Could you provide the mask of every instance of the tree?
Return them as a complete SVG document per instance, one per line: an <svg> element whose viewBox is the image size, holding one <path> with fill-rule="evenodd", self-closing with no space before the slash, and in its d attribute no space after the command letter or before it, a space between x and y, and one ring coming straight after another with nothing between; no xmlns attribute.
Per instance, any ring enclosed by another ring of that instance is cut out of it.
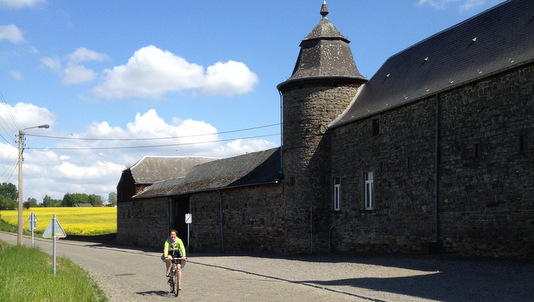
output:
<svg viewBox="0 0 534 302"><path fill-rule="evenodd" d="M70 193L66 193L63 198L60 205L62 207L73 207L74 205L71 200L70 197Z"/></svg>
<svg viewBox="0 0 534 302"><path fill-rule="evenodd" d="M63 207L73 207L79 204L90 204L92 200L90 196L84 193L76 193L70 194L72 193L66 193L63 198L61 205ZM100 199L100 203L101 201L101 197L99 197ZM94 199L97 200L97 198ZM92 195L95 196L97 195Z"/></svg>
<svg viewBox="0 0 534 302"><path fill-rule="evenodd" d="M42 207L59 207L61 204L61 200L55 200L50 197L51 196L45 195L45 197L43 199Z"/></svg>
<svg viewBox="0 0 534 302"><path fill-rule="evenodd" d="M110 202L112 206L115 206L117 202L117 196L116 192L113 192L109 193L108 197L108 201Z"/></svg>
<svg viewBox="0 0 534 302"><path fill-rule="evenodd" d="M39 205L38 206L37 201L36 199L32 197L33 198L29 198L28 197L27 202L29 202L31 207L38 207Z"/></svg>
<svg viewBox="0 0 534 302"><path fill-rule="evenodd" d="M89 196L90 203L95 207L99 207L103 206L103 204L102 197L99 195L94 195L94 194Z"/></svg>
<svg viewBox="0 0 534 302"><path fill-rule="evenodd" d="M8 197L15 201L18 200L18 191L15 185L11 183L5 183L5 182L0 185L0 195Z"/></svg>
<svg viewBox="0 0 534 302"><path fill-rule="evenodd" d="M17 209L17 204L14 200L9 197L2 195L0 195L0 210L13 210Z"/></svg>
<svg viewBox="0 0 534 302"><path fill-rule="evenodd" d="M0 185L0 210L13 210L17 209L17 205L16 200L18 200L18 193L17 189L15 185L11 183L5 183L5 182Z"/></svg>
<svg viewBox="0 0 534 302"><path fill-rule="evenodd" d="M25 201L27 202L23 202L23 206L25 209L29 209L31 206L31 202L29 201Z"/></svg>

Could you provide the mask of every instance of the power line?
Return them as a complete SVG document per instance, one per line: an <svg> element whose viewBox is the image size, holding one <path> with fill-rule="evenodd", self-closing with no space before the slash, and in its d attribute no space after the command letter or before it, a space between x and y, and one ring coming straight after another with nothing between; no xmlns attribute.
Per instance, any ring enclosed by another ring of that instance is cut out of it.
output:
<svg viewBox="0 0 534 302"><path fill-rule="evenodd" d="M8 180L6 182L10 180L14 173L18 165L18 158L17 154L13 153L9 154L6 154L6 157L4 162L2 166L3 168L0 177L3 178L8 174L9 174ZM10 169L11 165L14 169ZM11 149L14 151L17 149ZM11 173L8 172L11 171Z"/></svg>
<svg viewBox="0 0 534 302"><path fill-rule="evenodd" d="M224 139L208 141L201 142L181 143L172 144L154 145L132 146L107 147L62 147L40 148L26 148L24 149L45 150L107 150L126 149L149 148L154 148L169 147L189 145L204 144L214 143L227 141L231 141L239 139L249 139L262 137L275 136L279 135L279 133L273 133L275 134L260 135L240 138Z"/></svg>
<svg viewBox="0 0 534 302"><path fill-rule="evenodd" d="M15 171L18 166L18 162L16 163L15 163L10 175L9 176L6 182L10 182L9 181L13 175Z"/></svg>
<svg viewBox="0 0 534 302"><path fill-rule="evenodd" d="M175 139L196 137L216 135L248 131L258 129L271 127L280 125L280 123L276 123L278 124L273 124L235 130L231 130L222 132L216 132L212 133L200 134L181 136L163 137L147 138L82 138L76 137L54 136L31 134L26 133L25 135L28 136L36 137L53 139L76 140L99 141L139 141L156 140Z"/></svg>
<svg viewBox="0 0 534 302"><path fill-rule="evenodd" d="M12 114L10 109L5 100L1 92L0 93L0 98L2 101L2 105L4 108L3 112L7 113L5 114L8 119L7 121L3 119L4 114L0 115L0 128L4 130L5 133L16 133L17 131L13 129L18 129L19 129L18 125ZM16 148L11 142L10 140L0 133L0 138L6 142L8 144ZM14 128L13 127L14 124Z"/></svg>
<svg viewBox="0 0 534 302"><path fill-rule="evenodd" d="M15 146L7 139L1 134L0 133L0 137L9 145L15 148L18 148Z"/></svg>
<svg viewBox="0 0 534 302"><path fill-rule="evenodd" d="M6 114L7 112L8 117L16 130L20 129L20 128L10 109L8 104L6 103L2 93L0 91L0 98L5 109ZM5 127L3 126L7 133L14 133L13 129L9 127L9 124L5 121L2 120L0 115L0 121L4 121L3 122L5 125Z"/></svg>

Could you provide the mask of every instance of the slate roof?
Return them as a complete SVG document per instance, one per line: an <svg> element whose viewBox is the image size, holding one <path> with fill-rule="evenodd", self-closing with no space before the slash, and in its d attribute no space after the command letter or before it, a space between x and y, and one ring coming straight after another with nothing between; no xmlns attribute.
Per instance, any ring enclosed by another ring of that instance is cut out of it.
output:
<svg viewBox="0 0 534 302"><path fill-rule="evenodd" d="M330 21L326 16L328 13L325 2L321 11L322 18L316 26L306 38L300 44L301 49L294 69L291 77L286 81L278 85L278 89L283 89L283 87L294 82L302 80L332 78L340 78L356 80L357 81L366 80L358 71L349 46L350 41L344 37Z"/></svg>
<svg viewBox="0 0 534 302"><path fill-rule="evenodd" d="M534 61L534 0L511 0L501 4L435 35L389 58L377 72L362 88L346 112L330 126L335 127L357 120L363 117L409 103L510 68Z"/></svg>
<svg viewBox="0 0 534 302"><path fill-rule="evenodd" d="M148 198L168 196L175 196L199 192L262 184L275 183L281 178L281 148L275 148L263 151L245 154L240 156L212 161L193 167L189 173L182 178L174 178L161 181L155 183L134 197L135 198Z"/></svg>
<svg viewBox="0 0 534 302"><path fill-rule="evenodd" d="M215 160L215 158L195 157L175 157L153 156L146 156L129 168L136 184L149 184L166 179L179 177L183 177L196 165Z"/></svg>

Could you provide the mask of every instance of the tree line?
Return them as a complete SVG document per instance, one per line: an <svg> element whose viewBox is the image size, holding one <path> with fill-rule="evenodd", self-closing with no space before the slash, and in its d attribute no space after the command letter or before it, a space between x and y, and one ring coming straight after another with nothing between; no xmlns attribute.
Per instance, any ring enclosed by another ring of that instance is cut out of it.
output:
<svg viewBox="0 0 534 302"><path fill-rule="evenodd" d="M99 207L104 205L104 201L100 195L80 193L66 193L62 200L54 199L47 195L44 196L42 203L39 204L35 198L28 198L28 200L23 203L24 208L37 207L72 207L81 205L88 206ZM0 186L0 210L16 210L18 207L18 191L16 186L11 183L2 183ZM108 198L108 200L111 206L116 205L117 196L115 192L110 192Z"/></svg>

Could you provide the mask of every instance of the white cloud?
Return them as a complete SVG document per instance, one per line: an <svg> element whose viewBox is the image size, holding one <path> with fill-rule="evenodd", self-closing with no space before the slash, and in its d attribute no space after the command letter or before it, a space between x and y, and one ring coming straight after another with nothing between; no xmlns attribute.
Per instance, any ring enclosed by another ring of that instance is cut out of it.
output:
<svg viewBox="0 0 534 302"><path fill-rule="evenodd" d="M135 122L129 123L125 126L129 134L136 137L151 137L155 138L174 137L176 138L169 141L158 141L154 144L186 145L215 143L219 145L219 139L216 128L202 121L195 121L191 119L184 120L177 124L172 125L167 123L157 115L156 110L152 109L142 115L138 113L135 118ZM200 145L194 148L205 149L205 146Z"/></svg>
<svg viewBox="0 0 534 302"><path fill-rule="evenodd" d="M12 42L10 43L16 44L25 42L22 31L15 25L13 24L9 24L11 25L0 26L0 41L2 40L6 40Z"/></svg>
<svg viewBox="0 0 534 302"><path fill-rule="evenodd" d="M272 142L266 140L258 139L237 139L225 145L226 151L224 152L239 154L248 153L257 151L270 149L278 146Z"/></svg>
<svg viewBox="0 0 534 302"><path fill-rule="evenodd" d="M33 7L41 3L45 3L47 1L45 0L0 0L0 7L4 7L16 9L20 9L26 7Z"/></svg>
<svg viewBox="0 0 534 302"><path fill-rule="evenodd" d="M459 6L460 13L469 11L479 6L485 5L484 4L488 1L484 0L467 0L466 2Z"/></svg>
<svg viewBox="0 0 534 302"><path fill-rule="evenodd" d="M98 75L94 70L88 69L81 65L68 64L63 71L63 77L62 84L67 85L81 84L93 81Z"/></svg>
<svg viewBox="0 0 534 302"><path fill-rule="evenodd" d="M54 167L53 172L64 177L64 178L77 181L78 180L83 180L87 181L91 183L101 178L115 177L120 176L125 167L124 165L116 164L112 162L100 161L93 163L86 163L86 165L78 165L65 161ZM85 193L84 191L79 193Z"/></svg>
<svg viewBox="0 0 534 302"><path fill-rule="evenodd" d="M53 58L47 57L42 58L41 62L43 65L60 74L62 78L62 84L67 85L73 85L87 83L93 81L98 75L98 73L91 69L86 68L82 63L93 62L100 62L109 60L109 57L105 54L101 53L82 47L80 47L65 57L66 65L64 69L63 69L61 61L57 56Z"/></svg>
<svg viewBox="0 0 534 302"><path fill-rule="evenodd" d="M48 124L52 125L55 120L55 116L49 111L46 108L38 107L32 104L19 102L13 107L9 106L0 110L0 121L12 121L14 122L8 122L9 124L7 128L15 134L19 130L26 128L44 124ZM16 124L13 120L16 118Z"/></svg>
<svg viewBox="0 0 534 302"><path fill-rule="evenodd" d="M108 98L141 97L157 99L167 92L200 87L202 80L203 68L199 65L188 63L184 58L178 57L167 51L163 51L153 46L149 46L140 49L129 59L126 65L117 66L112 69L107 69L103 71L104 79L103 83L94 88L95 93L103 97Z"/></svg>
<svg viewBox="0 0 534 302"><path fill-rule="evenodd" d="M418 4L421 5L428 5L437 9L443 9L448 8L449 4L458 3L459 12L465 12L470 10L476 7L481 6L487 3L489 1L487 0L419 0Z"/></svg>
<svg viewBox="0 0 534 302"><path fill-rule="evenodd" d="M10 75L11 74L13 78L20 80L22 79L22 75L21 72L17 71L10 71Z"/></svg>
<svg viewBox="0 0 534 302"><path fill-rule="evenodd" d="M439 9L443 9L447 4L454 1L459 1L457 0L419 0L418 5L428 5L435 8Z"/></svg>
<svg viewBox="0 0 534 302"><path fill-rule="evenodd" d="M83 47L79 47L76 51L72 53L67 55L68 63L68 64L72 64L74 65L79 64L84 62L97 61L101 62L104 61L109 60L109 57L105 54L99 53L88 49Z"/></svg>
<svg viewBox="0 0 534 302"><path fill-rule="evenodd" d="M53 58L48 57L42 58L41 57L41 62L44 66L49 68L56 72L60 72L61 70L61 61L57 56Z"/></svg>
<svg viewBox="0 0 534 302"><path fill-rule="evenodd" d="M152 45L138 49L125 65L116 66L111 69L104 70L102 82L93 89L98 96L109 99L114 99L132 97L159 99L166 93L187 90L200 90L202 94L209 95L221 94L226 95L240 94L249 92L258 81L257 76L246 67L243 63L231 61L224 63L218 63L208 67L205 74L203 66L188 62L183 58L175 55L168 51L164 51Z"/></svg>
<svg viewBox="0 0 534 302"><path fill-rule="evenodd" d="M221 94L225 95L242 94L250 92L255 84L258 82L258 77L252 72L249 69L246 65L240 62L230 61L226 63L220 62L208 67L207 69L205 82L202 88L202 92L208 95Z"/></svg>

